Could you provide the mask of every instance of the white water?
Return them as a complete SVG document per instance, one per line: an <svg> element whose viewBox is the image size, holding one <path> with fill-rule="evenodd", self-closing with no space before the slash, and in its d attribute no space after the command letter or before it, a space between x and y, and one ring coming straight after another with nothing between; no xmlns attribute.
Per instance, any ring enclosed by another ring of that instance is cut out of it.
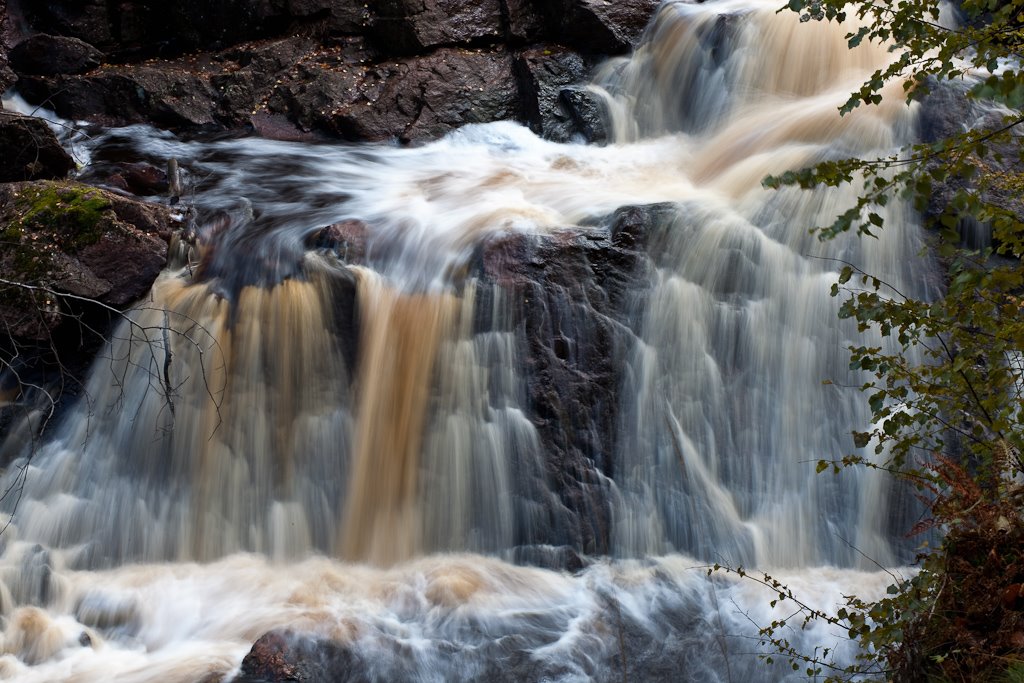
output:
<svg viewBox="0 0 1024 683"><path fill-rule="evenodd" d="M771 594L746 581L704 576L707 561L783 568L793 589L830 608L845 594L878 595L891 578L861 570L865 555L887 565L904 561L902 502L886 480L865 475L814 475L815 461L853 451L848 434L868 421L843 349L857 331L839 324L829 290L842 258L909 291L920 291L925 272L915 220L900 206L889 207L880 240L818 243L807 228L828 222L853 201L854 194L763 190L763 176L833 156L883 153L911 139L914 119L897 92L888 105L840 119L835 110L886 54L871 47L850 56L840 33L752 1L666 5L635 56L606 65L592 86L608 100L618 143L602 148L544 142L514 123L470 126L422 149L301 145L254 140L182 141L140 126L102 133L89 146L93 161L126 154L159 162L176 156L195 187L203 283L187 267L167 272L97 363L85 402L32 459L0 564L6 622L0 673L22 680L200 680L208 674L231 676L254 640L278 627L345 643L372 679L478 680L509 675L528 680L778 680L789 673L757 662L756 627L790 612L768 608ZM679 217L655 229L649 249L655 264L648 296L635 310L637 343L620 360L629 364L611 478L601 483L611 504L614 562L601 559L576 575L507 564L516 546L566 544L566 529L586 523L556 500L544 471L544 447L529 419L522 365L505 292L489 291L494 329L474 329L477 283L466 281L467 265L481 239L511 231L542 232L607 214L618 206L677 201ZM306 238L325 224L356 218L370 226L365 268L306 250ZM337 336L347 323L335 297L354 282L360 331L357 362L350 366ZM835 648L840 662L853 656L842 635L819 627L790 634L795 643ZM172 395L168 401L160 371L169 351Z"/></svg>

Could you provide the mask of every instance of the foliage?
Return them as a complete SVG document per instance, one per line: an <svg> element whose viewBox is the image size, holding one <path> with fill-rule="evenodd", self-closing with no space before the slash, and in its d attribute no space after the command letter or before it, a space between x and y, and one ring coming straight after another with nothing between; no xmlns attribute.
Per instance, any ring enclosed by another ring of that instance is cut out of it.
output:
<svg viewBox="0 0 1024 683"><path fill-rule="evenodd" d="M790 0L782 10L798 12L802 21L845 22L851 49L866 41L889 43L893 61L868 79L840 110L845 114L862 105L879 104L885 84L901 80L909 102L941 87L965 90L973 105L990 112L983 127L914 146L886 158L832 160L764 180L767 187L790 185L805 188L863 183L857 204L817 232L822 240L853 230L869 238L886 224L882 207L893 201L909 201L929 215L948 274L945 290L932 301L907 295L853 264L844 264L832 294L843 299L839 315L854 320L861 331L877 330L884 343L851 347L851 367L872 378L863 385L873 416L873 428L853 435L859 453L819 464L819 472L855 465L885 469L914 482L933 514L914 530L936 527L945 533L941 546L920 556L920 570L913 578L895 580L886 598L872 603L852 595L836 614L824 614L798 602L798 615L838 626L862 646L861 661L844 669L830 665L827 657L796 652L780 634L778 622L761 631L766 643L814 676L824 673L834 679L865 676L899 680L1019 680L1024 669L1024 457L1024 267L1024 206L1020 202L1024 174L1017 128L1024 119L1024 75L1020 63L1024 38L1024 0L964 0L962 22L956 28L940 21L939 0L904 0L897 3L833 0ZM991 248L967 249L960 230L971 222L991 229ZM779 592L779 600L795 600L790 592L765 575L764 584Z"/></svg>

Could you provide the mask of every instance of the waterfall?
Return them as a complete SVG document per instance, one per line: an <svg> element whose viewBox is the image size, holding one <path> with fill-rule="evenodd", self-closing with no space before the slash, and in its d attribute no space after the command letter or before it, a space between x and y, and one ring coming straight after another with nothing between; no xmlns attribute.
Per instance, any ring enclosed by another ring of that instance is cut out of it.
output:
<svg viewBox="0 0 1024 683"><path fill-rule="evenodd" d="M849 593L877 595L891 579L869 568L907 563L910 503L891 479L870 471L818 476L815 462L854 451L850 432L870 425L845 348L864 339L828 292L844 262L854 264L909 293L925 296L929 264L914 213L897 202L884 208L886 227L875 240L845 236L823 243L809 232L854 204L857 188L767 191L764 176L835 157L884 155L913 139L915 120L898 84L881 105L840 117L836 109L890 55L879 45L847 50L842 29L798 20L763 0L663 4L634 55L602 65L588 87L605 105L614 141L605 147L550 143L511 123L472 125L420 148L298 144L253 139L185 140L141 126L106 131L84 143L94 164L126 153L159 164L178 158L195 202L194 246L118 324L92 370L83 397L41 448L24 449L0 483L22 493L3 502L0 610L6 615L0 673L26 680L191 680L234 675L252 642L274 628L304 634L374 680L478 680L511 675L522 680L678 680L783 679L785 671L757 662L756 627L779 616L756 585L703 573L709 561L772 568L828 609ZM659 203L630 267L597 268L587 253L633 245L613 224L616 209ZM581 359L600 357L608 371L591 404L552 382L554 366L587 376ZM592 282L577 282L575 271L547 272L545 256L571 253ZM836 636L816 625L791 638L809 649ZM586 411L608 399L610 419ZM849 644L834 649L841 663L856 654Z"/></svg>
<svg viewBox="0 0 1024 683"><path fill-rule="evenodd" d="M678 217L662 227L651 250L660 256L650 296L643 306L641 342L630 361L633 384L622 393L634 402L623 407L618 484L623 493L617 532L619 553L629 556L681 550L699 557L749 565L858 564L864 555L886 565L909 558L892 545L892 530L910 527L890 498L891 479L868 471L837 478L817 476L808 462L853 451L849 426L869 424L869 413L857 388L866 378L847 369L846 348L859 338L855 323L838 321L838 302L827 291L843 262L852 263L912 295L924 295L922 274L929 271L912 213L899 203L884 209L888 229L871 241L848 236L821 245L807 227L825 225L856 201L857 184L840 189L765 191L759 183L767 174L838 157L880 155L912 141L914 118L898 92L887 92L886 105L839 118L835 110L866 75L886 63L884 46L848 51L842 36L846 28L795 23L789 15L754 10L749 3L730 3L735 13L721 14L721 5L667 5L649 29L651 39L629 59L608 64L599 80L615 114L615 129L623 139L668 134L689 135L687 173L705 193L681 202Z"/></svg>

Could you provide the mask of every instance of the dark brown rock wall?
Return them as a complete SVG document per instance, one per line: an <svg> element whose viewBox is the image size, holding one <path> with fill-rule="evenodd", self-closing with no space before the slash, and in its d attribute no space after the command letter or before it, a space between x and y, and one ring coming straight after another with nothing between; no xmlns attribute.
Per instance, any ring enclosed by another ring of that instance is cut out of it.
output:
<svg viewBox="0 0 1024 683"><path fill-rule="evenodd" d="M581 0L562 0L548 5L537 0L278 0L187 0L177 3L54 0L46 3L23 3L25 38L15 49L20 92L33 104L45 103L66 118L85 119L108 125L144 122L179 130L253 128L264 134L296 140L308 135L349 139L418 142L436 138L465 123L520 119L544 136L563 141L578 137L593 141L604 139L601 106L575 85L585 81L596 58L580 56L624 52L638 38L657 2L634 0L613 4ZM276 35L286 38L241 42Z"/></svg>
<svg viewBox="0 0 1024 683"><path fill-rule="evenodd" d="M420 54L430 49L442 46L498 43L504 39L502 8L499 0L377 0L373 5L375 12L373 23L373 34L383 50L393 54Z"/></svg>

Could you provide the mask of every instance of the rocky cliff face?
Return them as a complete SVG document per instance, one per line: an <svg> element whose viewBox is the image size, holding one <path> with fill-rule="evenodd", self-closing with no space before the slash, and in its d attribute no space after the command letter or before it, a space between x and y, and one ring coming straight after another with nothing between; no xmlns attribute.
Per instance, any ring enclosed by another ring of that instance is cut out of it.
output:
<svg viewBox="0 0 1024 683"><path fill-rule="evenodd" d="M343 0L221 0L217 2L145 3L57 2L25 3L11 9L22 29L12 55L20 92L32 103L45 103L64 117L113 125L146 121L177 130L254 129L264 136L291 139L310 137L413 143L434 139L465 123L518 119L553 139L604 139L597 104L572 87L584 80L596 56L626 52L638 40L658 0L630 0L613 4L591 0L376 0L366 3Z"/></svg>

